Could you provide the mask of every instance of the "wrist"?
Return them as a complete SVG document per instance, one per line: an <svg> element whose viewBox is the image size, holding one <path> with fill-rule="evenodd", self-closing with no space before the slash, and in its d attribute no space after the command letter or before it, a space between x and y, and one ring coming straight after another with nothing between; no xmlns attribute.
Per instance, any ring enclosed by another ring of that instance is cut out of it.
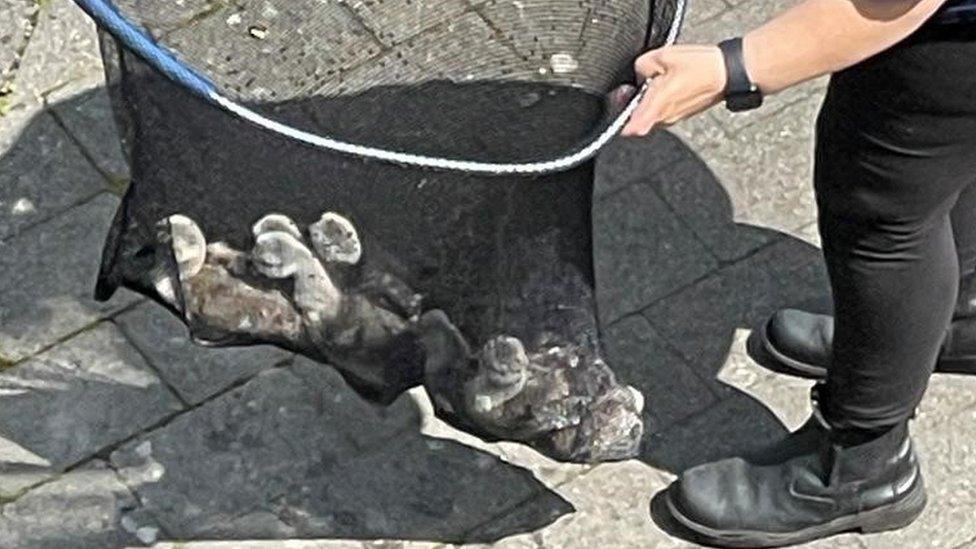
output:
<svg viewBox="0 0 976 549"><path fill-rule="evenodd" d="M718 47L721 51L727 77L724 92L726 106L730 111L737 112L755 109L763 104L763 93L754 82L746 67L743 53L744 43L743 38L732 38L719 43Z"/></svg>
<svg viewBox="0 0 976 549"><path fill-rule="evenodd" d="M763 83L764 79L761 77L760 60L757 54L756 40L752 33L748 33L742 37L742 54L743 64L751 80L765 96L769 91Z"/></svg>

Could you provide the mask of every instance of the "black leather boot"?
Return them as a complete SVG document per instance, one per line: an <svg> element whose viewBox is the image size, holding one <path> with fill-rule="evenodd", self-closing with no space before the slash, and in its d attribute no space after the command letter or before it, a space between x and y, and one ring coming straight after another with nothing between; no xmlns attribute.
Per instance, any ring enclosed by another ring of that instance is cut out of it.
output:
<svg viewBox="0 0 976 549"><path fill-rule="evenodd" d="M881 433L843 432L834 430L816 413L805 426L766 451L750 457L726 459L697 466L686 471L667 489L666 501L673 518L693 531L700 542L727 547L774 547L801 543L849 531L868 533L899 529L913 522L924 509L926 496L921 473L908 432L907 422Z"/></svg>
<svg viewBox="0 0 976 549"><path fill-rule="evenodd" d="M810 313L794 309L784 309L777 312L761 327L751 334L748 343L750 355L760 364L772 370L785 374L814 379L826 379L831 352L834 329L834 318L828 315ZM944 339L935 371L941 373L976 374L976 276L969 275L963 278L953 320Z"/></svg>

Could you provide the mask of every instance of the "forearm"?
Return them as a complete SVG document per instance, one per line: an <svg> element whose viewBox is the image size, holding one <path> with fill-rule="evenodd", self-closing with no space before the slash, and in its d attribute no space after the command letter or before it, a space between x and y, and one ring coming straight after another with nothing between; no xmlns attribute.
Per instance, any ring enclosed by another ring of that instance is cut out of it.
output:
<svg viewBox="0 0 976 549"><path fill-rule="evenodd" d="M925 22L946 0L806 0L744 36L744 51L746 67L753 81L767 94L775 93L798 83L851 66L892 46L909 35Z"/></svg>

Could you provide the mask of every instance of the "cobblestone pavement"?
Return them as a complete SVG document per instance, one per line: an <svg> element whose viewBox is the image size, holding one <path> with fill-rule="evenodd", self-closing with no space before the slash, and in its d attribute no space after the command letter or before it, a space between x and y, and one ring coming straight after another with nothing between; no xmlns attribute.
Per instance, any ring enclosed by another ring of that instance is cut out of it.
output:
<svg viewBox="0 0 976 549"><path fill-rule="evenodd" d="M825 84L821 80L772 98L761 112L736 117L717 110L649 139L617 143L601 158L595 216L601 316L614 368L646 394L648 434L641 459L592 467L557 464L518 444L485 444L434 419L424 396L413 392L383 411L364 404L327 370L273 348L212 350L191 346L177 321L133 294L123 292L106 304L89 299L102 239L127 178L108 108L92 25L68 0L0 0L0 506L0 547L108 547L120 545L201 548L428 548L464 544L504 547L687 547L650 518L649 501L681 468L779 436L805 419L807 384L760 370L744 353L744 340L751 326L783 305L823 305L826 286L819 255L810 182L811 126ZM976 379L936 376L914 426L932 498L920 521L900 534L840 537L816 544L821 547L976 547ZM693 0L684 40L715 40L741 31L786 4L766 0ZM365 22L382 11L359 13Z"/></svg>

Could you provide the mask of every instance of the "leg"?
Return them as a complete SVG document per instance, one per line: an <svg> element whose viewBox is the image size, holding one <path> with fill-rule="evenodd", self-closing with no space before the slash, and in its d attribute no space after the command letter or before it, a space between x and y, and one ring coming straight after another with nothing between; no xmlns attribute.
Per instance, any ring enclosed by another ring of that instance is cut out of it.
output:
<svg viewBox="0 0 976 549"><path fill-rule="evenodd" d="M976 175L974 181L961 192L958 200L951 212L952 229L956 245L961 274L966 276L976 272Z"/></svg>
<svg viewBox="0 0 976 549"><path fill-rule="evenodd" d="M969 181L959 175L975 173L974 141L946 142L959 137L937 127L920 131L904 131L900 124L905 115L874 104L877 96L864 94L864 80L877 76L868 71L864 78L855 71L835 78L818 123L815 179L824 249L834 297L836 319L832 363L828 376L825 413L834 426L873 429L888 427L910 418L924 392L954 308L958 288L959 268L949 215Z"/></svg>
<svg viewBox="0 0 976 549"><path fill-rule="evenodd" d="M821 405L805 426L765 453L704 464L684 472L668 490L667 501L673 517L712 544L743 547L788 545L847 531L875 532L903 527L920 515L927 499L921 473L908 432L908 420L927 385L958 292L959 260L949 214L958 203L962 213L969 197L960 198L976 171L976 37L964 42L928 29L881 55L834 76L818 124L815 176L824 251L832 284L837 318L827 385L815 387Z"/></svg>

